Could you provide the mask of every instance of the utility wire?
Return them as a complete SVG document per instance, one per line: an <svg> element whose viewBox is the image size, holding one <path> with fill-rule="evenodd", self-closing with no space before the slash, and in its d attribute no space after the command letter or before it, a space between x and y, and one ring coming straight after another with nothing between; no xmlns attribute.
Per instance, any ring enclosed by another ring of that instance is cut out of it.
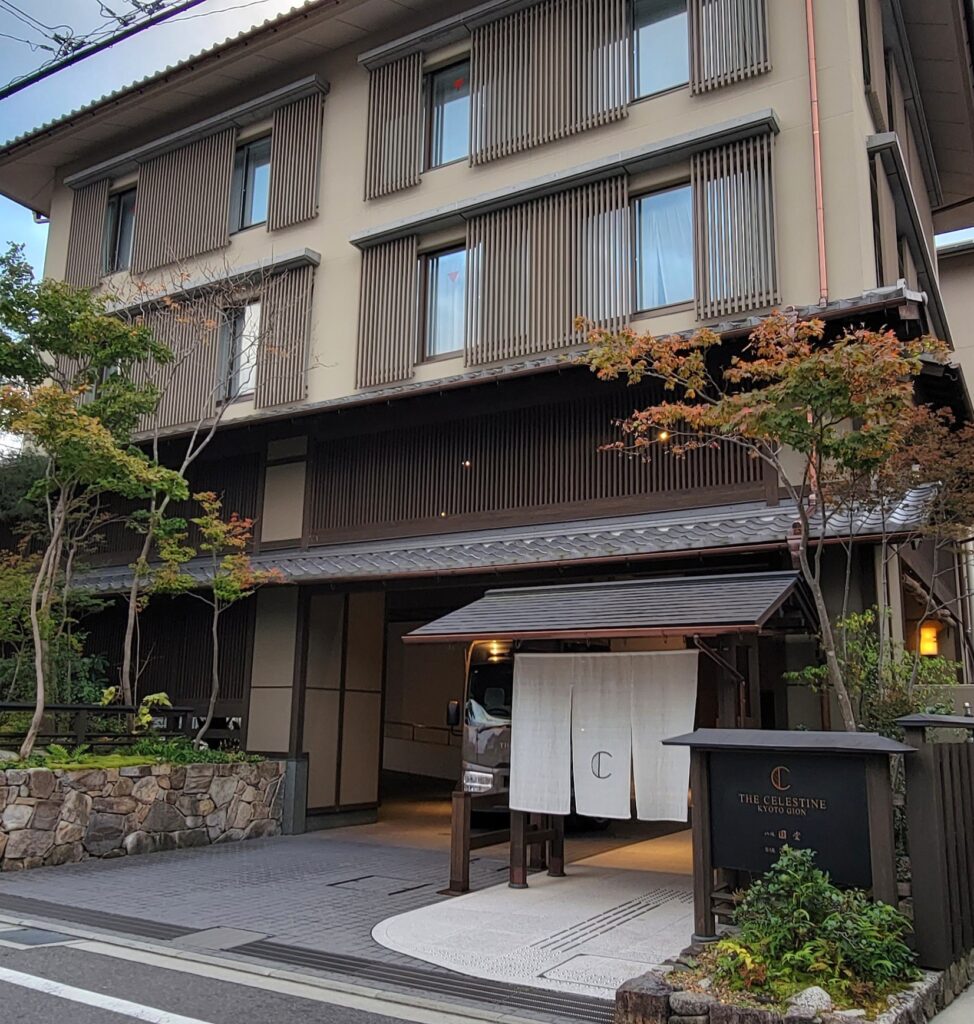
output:
<svg viewBox="0 0 974 1024"><path fill-rule="evenodd" d="M133 21L121 30L88 45L83 44L91 37L75 37L69 26L47 26L35 19L31 19L37 25L42 26L44 36L59 45L59 51L54 60L25 76L16 79L0 89L0 101L60 71L166 20L190 10L202 4L206 0L184 0L184 2L161 10L158 4L145 5L135 4L141 10L158 10L155 14L138 21ZM33 28L24 13L8 0L0 0L0 11L5 10ZM55 30L67 27L69 35L63 36ZM39 48L54 49L44 44L35 44ZM111 10L100 4L103 14ZM72 42L80 44L75 47Z"/></svg>

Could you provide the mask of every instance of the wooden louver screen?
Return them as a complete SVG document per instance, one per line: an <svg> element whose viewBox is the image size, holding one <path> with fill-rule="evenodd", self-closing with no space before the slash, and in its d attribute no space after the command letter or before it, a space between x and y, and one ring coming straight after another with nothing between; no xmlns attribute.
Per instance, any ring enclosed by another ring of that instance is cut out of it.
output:
<svg viewBox="0 0 974 1024"><path fill-rule="evenodd" d="M631 236L626 177L620 176L472 218L468 223L467 240L468 266L466 365L489 363L564 348L581 341L573 322L578 315L610 329L620 329L629 318L631 301Z"/></svg>
<svg viewBox="0 0 974 1024"><path fill-rule="evenodd" d="M378 245L364 251L362 259L356 386L360 388L402 381L412 376L417 352L417 261L417 237L411 236Z"/></svg>
<svg viewBox="0 0 974 1024"><path fill-rule="evenodd" d="M67 283L78 288L92 288L101 280L104 269L104 236L109 184L108 179L102 179L76 190L73 195L65 278Z"/></svg>
<svg viewBox="0 0 974 1024"><path fill-rule="evenodd" d="M140 168L138 202L133 241L132 272L141 273L190 257L205 253L229 244L229 203L236 129L228 129L149 160Z"/></svg>
<svg viewBox="0 0 974 1024"><path fill-rule="evenodd" d="M767 0L689 0L691 65L691 91L696 94L706 92L770 70Z"/></svg>
<svg viewBox="0 0 974 1024"><path fill-rule="evenodd" d="M262 291L260 336L257 355L256 408L263 408L302 401L306 396L307 371L314 269L310 264L268 279Z"/></svg>
<svg viewBox="0 0 974 1024"><path fill-rule="evenodd" d="M372 199L419 183L422 162L423 128L423 53L415 53L375 69L370 72L367 138L365 198Z"/></svg>
<svg viewBox="0 0 974 1024"><path fill-rule="evenodd" d="M322 125L323 96L318 92L279 108L274 112L271 140L271 174L268 207L268 230L277 230L315 217L318 212L318 189Z"/></svg>
<svg viewBox="0 0 974 1024"><path fill-rule="evenodd" d="M762 135L694 155L691 164L696 232L696 308L698 319L708 319L774 305L779 300L775 219L775 196L773 158L773 135Z"/></svg>
<svg viewBox="0 0 974 1024"><path fill-rule="evenodd" d="M202 297L184 305L162 306L145 313L145 323L158 340L168 345L175 356L171 364L143 369L136 379L151 379L162 392L155 414L142 426L145 430L195 424L214 415L219 391L218 384L219 338L221 310L216 298Z"/></svg>
<svg viewBox="0 0 974 1024"><path fill-rule="evenodd" d="M607 397L544 403L453 420L413 425L366 434L324 438L315 446L312 469L309 529L314 543L364 535L381 536L385 526L396 532L466 529L505 522L613 514L627 510L674 506L674 494L692 495L685 504L712 504L724 500L748 500L764 494L761 464L733 446L703 447L678 459L664 453L646 462L598 450L620 436L613 422L625 417L649 397L646 388L612 390Z"/></svg>
<svg viewBox="0 0 974 1024"><path fill-rule="evenodd" d="M471 164L480 164L625 117L629 100L629 0L546 0L475 28L471 39Z"/></svg>

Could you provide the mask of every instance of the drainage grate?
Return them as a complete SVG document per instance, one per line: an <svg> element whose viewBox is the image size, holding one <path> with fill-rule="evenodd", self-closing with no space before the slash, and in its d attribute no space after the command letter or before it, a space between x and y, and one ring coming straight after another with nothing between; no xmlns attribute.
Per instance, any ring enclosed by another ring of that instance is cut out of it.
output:
<svg viewBox="0 0 974 1024"><path fill-rule="evenodd" d="M422 991L426 993L504 1007L509 1010L523 1010L569 1021L582 1021L593 1024L612 1024L615 1004L611 1001L522 986L514 986L454 973L435 973L415 968L286 945L265 940L236 947L233 953L336 974L353 976L357 979Z"/></svg>
<svg viewBox="0 0 974 1024"><path fill-rule="evenodd" d="M154 939L169 940L195 933L200 929L175 926L147 920L82 908L54 902L4 894L0 896L0 909L15 913L72 923Z"/></svg>

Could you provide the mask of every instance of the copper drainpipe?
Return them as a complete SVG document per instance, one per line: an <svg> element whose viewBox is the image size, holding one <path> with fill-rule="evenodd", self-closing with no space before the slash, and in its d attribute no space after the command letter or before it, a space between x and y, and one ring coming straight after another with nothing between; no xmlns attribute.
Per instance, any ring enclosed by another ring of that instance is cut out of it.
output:
<svg viewBox="0 0 974 1024"><path fill-rule="evenodd" d="M829 296L826 254L823 177L822 168L820 122L815 32L814 0L805 0L807 41L813 153L813 169L815 185L816 221L819 270L820 296L820 306L827 305Z"/></svg>

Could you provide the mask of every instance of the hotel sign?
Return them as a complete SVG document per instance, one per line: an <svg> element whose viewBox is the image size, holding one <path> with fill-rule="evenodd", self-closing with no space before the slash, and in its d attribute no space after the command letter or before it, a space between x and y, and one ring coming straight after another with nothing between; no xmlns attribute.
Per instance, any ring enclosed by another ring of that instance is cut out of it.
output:
<svg viewBox="0 0 974 1024"><path fill-rule="evenodd" d="M715 867L741 870L761 874L775 862L783 846L816 850L816 864L828 872L837 884L869 888L871 884L869 830L864 757L826 757L801 753L726 749L711 751L709 761L712 860Z"/></svg>

